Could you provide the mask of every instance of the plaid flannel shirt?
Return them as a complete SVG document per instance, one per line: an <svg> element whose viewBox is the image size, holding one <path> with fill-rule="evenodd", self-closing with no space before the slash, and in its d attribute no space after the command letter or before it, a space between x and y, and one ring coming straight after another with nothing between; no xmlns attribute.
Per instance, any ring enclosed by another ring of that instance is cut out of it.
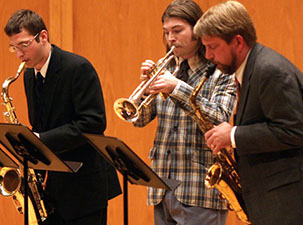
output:
<svg viewBox="0 0 303 225"><path fill-rule="evenodd" d="M202 62L194 71L189 70L189 79L186 83L182 81L165 101L158 95L155 99L149 106L142 109L139 119L133 124L138 127L142 127L146 125L157 116L158 118L158 125L154 141L154 145L150 151L149 156L151 160L151 168L162 178L178 180L182 183L175 189L174 193L177 199L185 205L202 207L214 209L227 209L225 201L219 198L219 192L215 189L209 189L205 187L204 180L208 168L215 162L215 158L211 150L207 147L205 139L197 124L187 113L194 113L189 104L189 98L195 86L199 84L203 74L204 65ZM197 104L215 125L224 121L228 121L232 113L234 104L236 97L236 90L234 76L221 73L218 69L214 74L205 82L197 97ZM148 205L156 205L161 201L165 193L164 189L153 188L148 187Z"/></svg>

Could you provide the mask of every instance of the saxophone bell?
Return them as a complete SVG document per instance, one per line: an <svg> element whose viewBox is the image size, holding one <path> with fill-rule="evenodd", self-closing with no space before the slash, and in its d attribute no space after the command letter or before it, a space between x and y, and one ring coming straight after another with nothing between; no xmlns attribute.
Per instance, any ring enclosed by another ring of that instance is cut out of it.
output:
<svg viewBox="0 0 303 225"><path fill-rule="evenodd" d="M13 195L20 189L21 183L21 175L19 171L19 170L6 167L2 167L4 168L0 168L0 194L4 196L4 197L8 197Z"/></svg>

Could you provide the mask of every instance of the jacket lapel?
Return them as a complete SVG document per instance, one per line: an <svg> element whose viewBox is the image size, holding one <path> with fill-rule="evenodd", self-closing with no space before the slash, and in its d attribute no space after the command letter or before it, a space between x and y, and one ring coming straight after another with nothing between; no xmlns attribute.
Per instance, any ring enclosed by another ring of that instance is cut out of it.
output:
<svg viewBox="0 0 303 225"><path fill-rule="evenodd" d="M35 93L34 86L35 80L34 69L32 68L28 68L30 69L26 69L25 73L29 75L28 76L24 76L25 80L26 78L25 84L26 82L29 86L28 90L29 94L28 95L30 99L27 101L29 109L35 109L36 103ZM36 118L36 112L35 110L28 110L29 114L29 117L31 124L34 124L34 118Z"/></svg>
<svg viewBox="0 0 303 225"><path fill-rule="evenodd" d="M50 61L46 75L45 86L45 93L47 93L45 97L44 114L44 125L43 129L47 129L45 127L48 123L48 121L55 98L56 89L59 79L60 81L60 76L59 72L61 69L61 56L60 49L59 49L55 46L53 46L53 49Z"/></svg>
<svg viewBox="0 0 303 225"><path fill-rule="evenodd" d="M257 44L254 45L249 56L248 57L246 66L244 71L242 84L241 89L240 97L239 102L237 108L237 114L236 118L235 125L240 125L243 117L243 113L247 102L247 99L250 87L250 80L253 73L255 62L255 60L259 51L262 47L261 45L257 43Z"/></svg>

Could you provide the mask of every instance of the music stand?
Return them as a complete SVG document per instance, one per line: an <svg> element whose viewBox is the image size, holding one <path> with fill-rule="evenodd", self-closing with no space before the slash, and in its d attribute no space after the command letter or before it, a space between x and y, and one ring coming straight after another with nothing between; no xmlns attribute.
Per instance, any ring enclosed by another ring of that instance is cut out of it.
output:
<svg viewBox="0 0 303 225"><path fill-rule="evenodd" d="M8 156L6 152L2 151L4 150L0 148L0 165L1 169L3 167L18 168L19 167L17 163L9 156Z"/></svg>
<svg viewBox="0 0 303 225"><path fill-rule="evenodd" d="M24 187L24 224L28 225L28 167L37 170L44 170L66 172L77 172L82 165L82 163L76 162L69 162L63 161L47 147L40 140L29 128L21 124L0 123L0 143L23 165Z"/></svg>
<svg viewBox="0 0 303 225"><path fill-rule="evenodd" d="M86 134L85 132L84 136L88 138L89 142L104 158L108 160L110 164L114 166L123 176L123 194L124 216L124 225L128 225L128 195L127 180L132 184L140 185L171 190L171 189L157 174L153 172L151 168L144 163L124 142L119 139L114 137L102 136L94 134Z"/></svg>

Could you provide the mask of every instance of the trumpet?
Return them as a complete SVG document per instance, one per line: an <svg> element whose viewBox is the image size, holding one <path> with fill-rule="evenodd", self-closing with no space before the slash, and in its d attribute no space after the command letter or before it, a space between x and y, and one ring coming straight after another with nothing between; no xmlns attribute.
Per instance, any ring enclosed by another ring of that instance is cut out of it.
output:
<svg viewBox="0 0 303 225"><path fill-rule="evenodd" d="M141 82L140 84L134 91L129 98L121 98L117 99L114 103L114 110L118 117L123 120L130 122L135 122L139 118L141 107L147 107L153 100L158 95L154 94L149 94L141 103L140 101L146 90L157 78L161 73L175 57L173 53L175 46L172 46L169 52L162 58L159 61L151 70L151 71L148 75L149 79ZM178 72L180 68L178 62L173 73L174 76ZM163 93L159 93L164 100L168 97Z"/></svg>

